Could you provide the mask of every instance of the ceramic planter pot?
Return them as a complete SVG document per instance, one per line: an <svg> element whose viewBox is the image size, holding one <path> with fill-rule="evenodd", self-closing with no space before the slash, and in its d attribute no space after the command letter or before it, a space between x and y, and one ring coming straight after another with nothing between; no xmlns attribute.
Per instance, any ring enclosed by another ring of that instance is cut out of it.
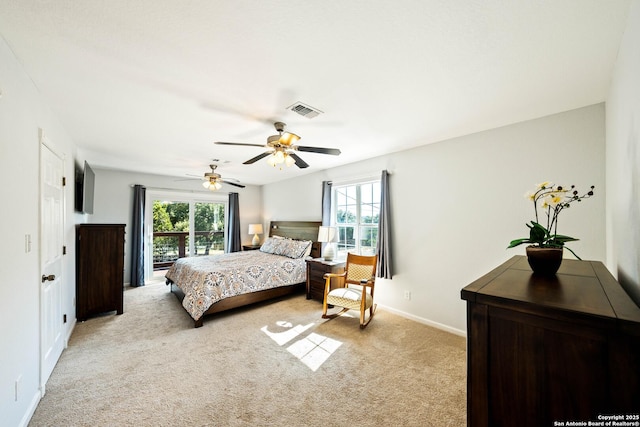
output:
<svg viewBox="0 0 640 427"><path fill-rule="evenodd" d="M527 246L526 252L529 265L535 274L547 276L554 276L562 263L563 255L563 248L544 248L532 246Z"/></svg>

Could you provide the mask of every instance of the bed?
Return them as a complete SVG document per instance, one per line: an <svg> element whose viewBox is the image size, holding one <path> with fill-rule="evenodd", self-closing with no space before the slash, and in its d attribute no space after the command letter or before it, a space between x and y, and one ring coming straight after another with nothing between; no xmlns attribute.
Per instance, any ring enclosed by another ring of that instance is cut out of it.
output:
<svg viewBox="0 0 640 427"><path fill-rule="evenodd" d="M268 236L260 250L245 251L208 256L181 258L174 263L166 274L166 283L181 302L183 307L193 319L195 328L203 326L203 316L298 292L305 288L306 280L306 258L320 258L321 245L316 240L321 222L297 221L271 221Z"/></svg>

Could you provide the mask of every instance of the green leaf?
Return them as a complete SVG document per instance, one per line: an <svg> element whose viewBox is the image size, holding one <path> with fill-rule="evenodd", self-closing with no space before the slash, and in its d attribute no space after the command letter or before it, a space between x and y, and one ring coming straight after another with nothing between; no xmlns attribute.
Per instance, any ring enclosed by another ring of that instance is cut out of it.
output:
<svg viewBox="0 0 640 427"><path fill-rule="evenodd" d="M530 239L526 238L522 238L520 239L512 240L507 248L512 248L521 244L528 243L534 243L536 242L532 242Z"/></svg>
<svg viewBox="0 0 640 427"><path fill-rule="evenodd" d="M577 241L580 240L569 236L561 235L556 235L552 238L555 240L563 243L571 241Z"/></svg>
<svg viewBox="0 0 640 427"><path fill-rule="evenodd" d="M532 226L529 226L530 230L530 240L535 243L539 243L539 244L543 243L546 238L548 234L547 230L539 224L533 221L531 221Z"/></svg>

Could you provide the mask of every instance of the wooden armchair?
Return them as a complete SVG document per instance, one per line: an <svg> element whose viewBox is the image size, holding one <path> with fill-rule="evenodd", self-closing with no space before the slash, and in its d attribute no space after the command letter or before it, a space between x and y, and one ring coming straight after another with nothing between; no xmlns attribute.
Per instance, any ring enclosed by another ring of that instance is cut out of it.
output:
<svg viewBox="0 0 640 427"><path fill-rule="evenodd" d="M348 253L345 272L340 274L332 273L327 273L323 276L326 280L323 302L323 311L322 318L333 318L340 315L350 309L359 310L360 314L360 328L363 329L368 325L375 313L376 305L373 301L377 260L377 255L373 256L362 256ZM342 286L335 289L331 290L331 278L339 278ZM334 314L327 315L328 306L335 306L342 307L342 310ZM365 312L369 309L369 315L365 323Z"/></svg>

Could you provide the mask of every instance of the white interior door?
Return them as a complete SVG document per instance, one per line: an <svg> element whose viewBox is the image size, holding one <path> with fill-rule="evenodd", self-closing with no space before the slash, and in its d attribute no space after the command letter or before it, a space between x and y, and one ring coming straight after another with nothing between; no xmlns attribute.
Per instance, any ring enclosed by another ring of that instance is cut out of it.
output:
<svg viewBox="0 0 640 427"><path fill-rule="evenodd" d="M41 145L40 179L41 183L41 243L40 247L41 273L40 313L41 325L40 333L41 347L41 372L40 379L41 393L44 394L46 383L64 348L62 304L62 295L64 212L64 200L63 181L64 160L50 149L43 138Z"/></svg>

